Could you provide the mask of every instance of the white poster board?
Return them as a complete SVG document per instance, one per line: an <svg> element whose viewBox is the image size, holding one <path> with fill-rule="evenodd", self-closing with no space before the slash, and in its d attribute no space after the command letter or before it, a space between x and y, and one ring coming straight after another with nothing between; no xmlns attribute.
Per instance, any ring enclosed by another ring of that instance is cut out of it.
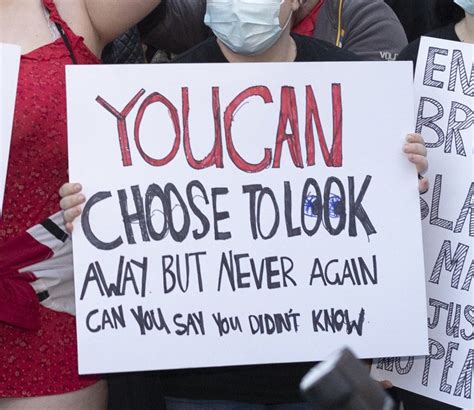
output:
<svg viewBox="0 0 474 410"><path fill-rule="evenodd" d="M73 236L80 373L93 373L321 360L347 344L361 357L427 352L426 309L420 216L416 172L402 152L405 135L413 128L411 64L405 63L312 63L304 64L252 64L67 67L70 179L83 183L88 200Z"/></svg>
<svg viewBox="0 0 474 410"><path fill-rule="evenodd" d="M0 218L2 214L3 204L10 147L15 104L21 52L21 48L16 45L0 43Z"/></svg>
<svg viewBox="0 0 474 410"><path fill-rule="evenodd" d="M373 374L377 379L389 379L397 386L434 399L464 408L473 408L472 389L472 371L474 356L474 294L472 290L472 281L474 274L472 239L474 235L474 196L473 173L474 93L473 46L466 44L423 37L419 51L415 83L416 95L417 131L423 134L429 150L430 170L428 174L432 188L421 198L422 208L424 245L428 301L429 355L425 357L380 359L373 367Z"/></svg>

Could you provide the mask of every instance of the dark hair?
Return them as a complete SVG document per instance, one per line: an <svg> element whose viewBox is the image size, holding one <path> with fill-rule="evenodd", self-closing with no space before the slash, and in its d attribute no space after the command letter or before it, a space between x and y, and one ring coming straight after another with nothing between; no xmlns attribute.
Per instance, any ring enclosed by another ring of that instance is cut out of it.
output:
<svg viewBox="0 0 474 410"><path fill-rule="evenodd" d="M435 10L435 14L437 21L439 25L444 26L452 23L456 23L463 19L465 15L464 10L459 6L452 1L454 0L436 0Z"/></svg>

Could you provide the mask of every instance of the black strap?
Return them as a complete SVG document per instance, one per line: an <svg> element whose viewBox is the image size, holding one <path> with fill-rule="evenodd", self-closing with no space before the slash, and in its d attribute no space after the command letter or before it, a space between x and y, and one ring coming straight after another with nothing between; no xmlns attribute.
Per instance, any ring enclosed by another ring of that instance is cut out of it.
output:
<svg viewBox="0 0 474 410"><path fill-rule="evenodd" d="M71 60L72 60L73 64L77 64L77 60L76 59L70 42L62 27L59 23L55 23L56 26L62 39L64 42L69 52Z"/></svg>
<svg viewBox="0 0 474 410"><path fill-rule="evenodd" d="M68 234L62 230L59 226L50 219L47 219L43 221L42 220L41 224L48 232L59 240L63 242L65 242L68 238Z"/></svg>

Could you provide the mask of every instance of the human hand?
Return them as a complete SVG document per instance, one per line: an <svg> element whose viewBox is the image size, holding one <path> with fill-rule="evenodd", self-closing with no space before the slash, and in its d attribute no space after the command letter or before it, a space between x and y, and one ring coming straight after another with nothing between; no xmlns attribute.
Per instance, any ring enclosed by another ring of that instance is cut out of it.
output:
<svg viewBox="0 0 474 410"><path fill-rule="evenodd" d="M407 155L408 160L416 166L419 178L419 190L420 194L427 193L429 186L429 182L427 178L422 175L428 170L427 149L426 149L423 137L419 134L412 133L407 135L405 144L403 148L403 152Z"/></svg>
<svg viewBox="0 0 474 410"><path fill-rule="evenodd" d="M384 381L379 381L379 385L385 390L387 390L393 388L393 384L390 381L386 380L382 380Z"/></svg>
<svg viewBox="0 0 474 410"><path fill-rule="evenodd" d="M66 230L71 234L73 230L73 223L76 218L81 215L82 209L81 205L86 201L85 195L81 194L82 188L81 184L75 183L67 183L62 185L59 191L60 197L61 195L60 206L63 212L65 223Z"/></svg>

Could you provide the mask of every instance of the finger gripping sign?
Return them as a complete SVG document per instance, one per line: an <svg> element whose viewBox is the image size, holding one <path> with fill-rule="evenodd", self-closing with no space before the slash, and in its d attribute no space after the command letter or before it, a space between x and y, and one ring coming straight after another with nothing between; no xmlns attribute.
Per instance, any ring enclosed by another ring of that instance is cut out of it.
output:
<svg viewBox="0 0 474 410"><path fill-rule="evenodd" d="M427 342L422 249L416 171L403 156L402 147L406 133L413 129L411 70L410 64L334 63L296 64L115 66L67 67L70 179L82 183L87 200L74 232L74 255L80 373L90 373L310 361L323 359L339 347L350 345L360 357L427 353Z"/></svg>
<svg viewBox="0 0 474 410"><path fill-rule="evenodd" d="M472 250L472 239L474 235L474 195L473 172L474 92L473 45L430 38L423 38L420 47L415 81L416 99L417 131L422 133L427 143L430 165L429 178L431 182L431 189L421 197L426 274L429 339L429 355L422 357L379 359L372 368L374 376L381 379L390 379L395 385L419 394L463 408L474 408L472 392L472 373L474 357L474 298L472 288L474 269Z"/></svg>

